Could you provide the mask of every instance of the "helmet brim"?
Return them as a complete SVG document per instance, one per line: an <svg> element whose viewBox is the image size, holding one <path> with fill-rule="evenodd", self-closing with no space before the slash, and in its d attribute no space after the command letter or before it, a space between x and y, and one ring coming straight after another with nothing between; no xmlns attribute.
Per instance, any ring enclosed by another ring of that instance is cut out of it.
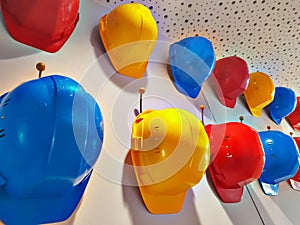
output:
<svg viewBox="0 0 300 225"><path fill-rule="evenodd" d="M296 181L297 180L290 179L290 183L292 188L297 191L300 191L300 182Z"/></svg>
<svg viewBox="0 0 300 225"><path fill-rule="evenodd" d="M274 184L271 184L263 182L260 178L259 181L259 182L262 189L265 194L270 196L274 196L278 195L279 188L279 184L278 183Z"/></svg>
<svg viewBox="0 0 300 225"><path fill-rule="evenodd" d="M153 194L148 191L146 186L139 186L140 191L146 207L150 213L155 214L174 214L179 212L183 206L186 195L186 192L183 192L176 195L171 195L173 194L167 195L162 195L155 193ZM155 184L158 185L160 184Z"/></svg>
<svg viewBox="0 0 300 225"><path fill-rule="evenodd" d="M219 185L214 173L213 172L211 166L210 166L208 170L212 179L214 186L221 200L225 203L233 203L240 202L243 194L243 187L231 188L225 188Z"/></svg>
<svg viewBox="0 0 300 225"><path fill-rule="evenodd" d="M83 194L86 187L90 178L91 173L89 173L82 182L73 187L66 195L62 196L51 196L40 198L15 198L6 193L4 190L0 190L0 217L2 221L6 224L41 224L59 222L67 220L75 211L78 206Z"/></svg>

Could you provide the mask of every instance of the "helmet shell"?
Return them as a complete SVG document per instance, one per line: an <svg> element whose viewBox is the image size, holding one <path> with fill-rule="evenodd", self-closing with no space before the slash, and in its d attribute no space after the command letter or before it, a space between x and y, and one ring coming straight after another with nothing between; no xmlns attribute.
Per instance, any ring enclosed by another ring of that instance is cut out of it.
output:
<svg viewBox="0 0 300 225"><path fill-rule="evenodd" d="M276 87L275 90L275 95L273 101L269 104L270 116L273 121L277 124L281 124L282 119L290 114L295 110L297 102L296 96L293 90L290 89L285 87Z"/></svg>
<svg viewBox="0 0 300 225"><path fill-rule="evenodd" d="M17 41L38 49L49 52L56 52L64 45L74 30L79 19L79 0L38 0L40 1L32 0L1 0L1 5L4 21L9 34Z"/></svg>
<svg viewBox="0 0 300 225"><path fill-rule="evenodd" d="M247 63L241 58L235 56L231 56L217 60L215 69L214 70L212 76L213 83L218 97L221 103L227 107L234 108L236 102L236 98L244 92L247 87L249 80L249 73Z"/></svg>
<svg viewBox="0 0 300 225"><path fill-rule="evenodd" d="M287 118L290 124L293 128L294 130L299 131L300 131L300 97L299 95L296 99L296 107L293 112L289 115L288 114Z"/></svg>
<svg viewBox="0 0 300 225"><path fill-rule="evenodd" d="M265 194L270 195L277 195L279 183L293 177L296 173L299 167L299 159L298 161L299 154L297 145L292 137L280 131L270 130L272 131L267 131L259 132L259 134L264 150L266 156L266 160L263 171L259 179L259 181Z"/></svg>
<svg viewBox="0 0 300 225"><path fill-rule="evenodd" d="M255 72L250 74L250 78L249 83L245 91L244 90L244 95L248 106L252 115L257 117L261 117L262 109L268 105L273 101L275 92L275 87L273 82L270 76L264 73L260 72Z"/></svg>
<svg viewBox="0 0 300 225"><path fill-rule="evenodd" d="M213 46L211 42L207 39L199 36L185 38L171 45L169 51L169 58L171 70L174 81L177 88L181 93L193 98L196 98L200 92L203 83L211 74L215 66L216 60Z"/></svg>
<svg viewBox="0 0 300 225"><path fill-rule="evenodd" d="M213 156L211 156L212 161L209 167L209 172L212 178L213 183L220 198L223 202L227 203L240 202L242 195L244 186L258 178L261 174L264 164L264 152L257 132L252 128L244 124L237 122L229 122L229 123L213 125L207 125L205 128L210 140L210 146Z"/></svg>
<svg viewBox="0 0 300 225"><path fill-rule="evenodd" d="M209 161L209 144L207 135L201 122L192 114L182 109L170 108L171 109L153 110L149 110L145 111L135 118L132 128L132 134L131 155L137 180L142 197L147 208L152 214L159 214L176 213L180 211L183 205L187 191L199 182L206 171Z"/></svg>
<svg viewBox="0 0 300 225"><path fill-rule="evenodd" d="M1 98L0 111L1 115L0 128L0 219L7 224L38 224L62 221L66 219L72 214L81 198L92 172L92 168L100 153L103 137L103 124L101 112L96 102L75 80L62 76L54 75L25 82Z"/></svg>
<svg viewBox="0 0 300 225"><path fill-rule="evenodd" d="M120 74L134 78L140 78L144 76L148 63L148 61L156 45L158 34L158 30L156 22L148 8L141 4L137 3L130 3L128 4L123 4L115 8L109 13L101 17L99 24L99 30L103 45L112 64L116 71Z"/></svg>
<svg viewBox="0 0 300 225"><path fill-rule="evenodd" d="M300 170L299 168L295 176L290 179L290 181L291 185L294 190L300 191ZM300 137L294 137L294 139L298 147L299 152L300 154ZM300 161L300 158L299 159Z"/></svg>

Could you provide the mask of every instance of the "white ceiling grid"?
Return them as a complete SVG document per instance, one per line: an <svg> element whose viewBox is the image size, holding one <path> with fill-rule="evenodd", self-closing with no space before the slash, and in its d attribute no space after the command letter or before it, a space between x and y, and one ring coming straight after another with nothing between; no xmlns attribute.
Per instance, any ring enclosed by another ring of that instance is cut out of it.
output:
<svg viewBox="0 0 300 225"><path fill-rule="evenodd" d="M235 0L224 0L220 1L212 0L191 1L177 0L162 0L158 1L148 0L138 0L134 2L141 3L148 7L152 12L157 22L161 34L166 35L175 41L185 37L198 35L203 36L209 39L213 42L217 59L228 56L237 55L247 61L250 72L259 71L269 74L273 79L276 86L283 86L291 88L299 95L300 93L300 76L299 78L300 64L300 1L284 0L285 1L274 0ZM116 1L110 0L99 1L113 8L118 5L131 2L133 1L123 0Z"/></svg>

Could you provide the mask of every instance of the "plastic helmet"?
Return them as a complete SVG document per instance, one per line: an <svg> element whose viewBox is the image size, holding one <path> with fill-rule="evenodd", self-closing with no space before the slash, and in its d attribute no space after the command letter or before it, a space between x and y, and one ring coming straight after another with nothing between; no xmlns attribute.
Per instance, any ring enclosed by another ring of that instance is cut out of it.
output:
<svg viewBox="0 0 300 225"><path fill-rule="evenodd" d="M211 176L213 183L220 198L223 202L228 203L240 202L242 197L244 186L258 178L261 174L264 164L265 159L263 149L257 132L252 128L244 124L237 122L230 122L225 124L209 125L205 127L207 133L209 137L211 152L216 155L211 157L213 159L209 167L209 172Z"/></svg>
<svg viewBox="0 0 300 225"><path fill-rule="evenodd" d="M39 224L57 222L65 220L73 213L79 202L89 181L93 166L99 155L102 145L103 135L102 118L100 110L96 102L78 83L71 79L63 76L54 75L23 83L2 97L0 108L1 116L0 127L0 219L6 224Z"/></svg>
<svg viewBox="0 0 300 225"><path fill-rule="evenodd" d="M170 108L171 109L153 110L147 110L137 116L132 127L132 134L131 155L137 180L141 194L147 209L154 214L163 214L176 213L180 211L185 200L186 192L200 181L206 171L209 161L209 140L202 124L194 115L182 109Z"/></svg>
<svg viewBox="0 0 300 225"><path fill-rule="evenodd" d="M299 131L300 131L300 97L299 95L296 99L296 107L293 112L289 115L288 114L287 118L290 124L293 128L294 130Z"/></svg>
<svg viewBox="0 0 300 225"><path fill-rule="evenodd" d="M262 109L272 102L274 98L275 91L275 87L273 82L270 76L264 73L260 72L255 72L250 74L250 78L249 83L244 93L245 98L251 113L256 117L260 117L262 112Z"/></svg>
<svg viewBox="0 0 300 225"><path fill-rule="evenodd" d="M236 102L236 98L242 94L247 87L249 80L249 73L247 63L241 58L235 56L231 56L217 60L215 68L213 72L212 79L217 95L221 103L227 107L234 108Z"/></svg>
<svg viewBox="0 0 300 225"><path fill-rule="evenodd" d="M56 52L64 45L74 30L79 19L79 0L38 0L40 1L32 0L1 0L1 4L4 20L8 31L13 38L18 41L27 45L49 52Z"/></svg>
<svg viewBox="0 0 300 225"><path fill-rule="evenodd" d="M299 167L299 162L298 157L299 155L297 146L295 142L291 136L287 135L280 131L269 131L258 132L264 149L266 160L264 168L262 173L259 179L259 182L263 190L266 195L273 195L273 196L278 194L279 183L283 181L287 180L295 175Z"/></svg>
<svg viewBox="0 0 300 225"><path fill-rule="evenodd" d="M211 74L215 66L216 60L213 46L211 42L207 39L203 37L196 36L192 37L185 38L171 45L169 51L169 58L172 75L176 86L179 91L184 94L192 98L196 98L200 92L203 83Z"/></svg>
<svg viewBox="0 0 300 225"><path fill-rule="evenodd" d="M108 14L101 17L99 24L99 30L102 41L112 64L118 73L134 78L140 78L144 76L148 63L149 58L155 47L158 35L158 31L156 22L152 15L150 10L143 5L138 3L130 3L121 5L115 8Z"/></svg>
<svg viewBox="0 0 300 225"><path fill-rule="evenodd" d="M284 87L276 87L275 90L275 95L273 100L270 104L269 106L270 114L271 119L277 124L281 124L282 119L290 114L295 110L297 101L296 98L294 91L288 88Z"/></svg>
<svg viewBox="0 0 300 225"><path fill-rule="evenodd" d="M299 191L300 191L300 168L299 168L295 176L290 179L290 183L293 189ZM294 137L294 139L297 145L299 152L300 154L300 137Z"/></svg>

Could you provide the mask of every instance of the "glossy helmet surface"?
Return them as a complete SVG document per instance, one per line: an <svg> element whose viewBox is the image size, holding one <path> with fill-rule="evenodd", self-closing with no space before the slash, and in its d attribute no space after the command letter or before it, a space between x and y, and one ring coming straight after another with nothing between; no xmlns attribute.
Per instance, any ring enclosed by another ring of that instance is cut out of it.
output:
<svg viewBox="0 0 300 225"><path fill-rule="evenodd" d="M182 109L170 108L171 109L153 110L149 110L145 111L136 117L132 127L132 134L131 155L140 191L145 204L150 213L157 214L163 214L176 213L180 211L183 205L187 191L199 182L206 171L209 161L209 144L207 135L201 122L192 114Z"/></svg>
<svg viewBox="0 0 300 225"><path fill-rule="evenodd" d="M270 76L264 73L260 72L255 72L250 74L250 78L249 83L245 91L244 90L244 95L248 106L252 115L260 118L263 108L270 104L273 101L275 92L275 87L273 82Z"/></svg>
<svg viewBox="0 0 300 225"><path fill-rule="evenodd" d="M290 181L291 185L294 190L300 191L300 168L299 168L295 176L290 179ZM297 145L299 152L300 154L300 137L294 137L294 139ZM300 158L299 159L300 161Z"/></svg>
<svg viewBox="0 0 300 225"><path fill-rule="evenodd" d="M137 3L130 3L118 6L109 13L101 17L99 24L99 30L102 41L111 62L116 71L120 74L134 78L140 78L144 76L148 63L149 58L155 48L158 35L158 30L156 22L148 8L141 4Z"/></svg>
<svg viewBox="0 0 300 225"><path fill-rule="evenodd" d="M294 130L299 131L300 131L300 96L299 96L295 99L297 99L296 107L293 112L289 115L288 114L287 118L290 124L293 128Z"/></svg>
<svg viewBox="0 0 300 225"><path fill-rule="evenodd" d="M266 160L263 171L259 179L259 181L263 190L266 195L277 195L278 193L279 183L293 177L296 173L299 167L299 163L298 156L299 158L298 148L293 138L290 136L280 131L270 130L272 131L266 131L258 132L265 152Z"/></svg>
<svg viewBox="0 0 300 225"><path fill-rule="evenodd" d="M218 97L221 103L227 107L234 108L236 102L236 98L240 96L244 92L247 87L249 80L249 73L247 64L241 57L231 56L217 60L215 68L212 75L214 87L216 91Z"/></svg>
<svg viewBox="0 0 300 225"><path fill-rule="evenodd" d="M40 1L32 0L1 0L1 6L4 20L7 29L9 33L15 40L27 45L49 52L56 52L64 45L74 30L79 19L79 0L38 0Z"/></svg>
<svg viewBox="0 0 300 225"><path fill-rule="evenodd" d="M103 137L103 124L101 112L96 102L75 80L62 76L54 75L26 82L1 97L0 111L1 117L0 126L0 219L6 224L37 224L57 222L65 220L74 212L83 194L92 172L92 168L100 153Z"/></svg>
<svg viewBox="0 0 300 225"><path fill-rule="evenodd" d="M209 167L209 171L212 178L213 183L220 198L223 202L228 203L240 202L242 197L244 186L258 178L261 174L264 164L264 152L257 132L252 128L244 124L237 122L229 122L229 123L213 125L207 125L205 128L210 140L210 146L212 154L212 161Z"/></svg>
<svg viewBox="0 0 300 225"><path fill-rule="evenodd" d="M284 118L290 114L295 110L297 102L296 96L294 91L288 88L284 87L276 87L275 90L275 95L273 101L269 104L270 116L273 121L277 124L280 124L283 118Z"/></svg>
<svg viewBox="0 0 300 225"><path fill-rule="evenodd" d="M169 51L169 60L172 74L175 84L177 88L181 93L193 98L196 98L200 92L203 83L211 74L215 66L216 61L214 49L212 44L207 38L196 36L192 37L185 38L171 45Z"/></svg>

